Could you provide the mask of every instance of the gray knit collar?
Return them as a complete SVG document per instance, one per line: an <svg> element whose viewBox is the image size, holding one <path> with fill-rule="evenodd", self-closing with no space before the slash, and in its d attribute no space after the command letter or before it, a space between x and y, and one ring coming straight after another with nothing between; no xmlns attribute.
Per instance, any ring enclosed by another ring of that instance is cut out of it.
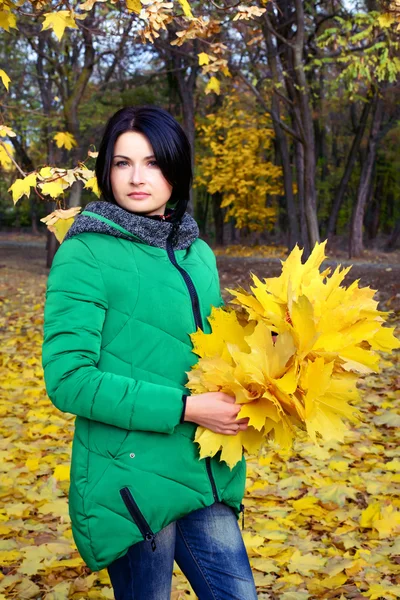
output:
<svg viewBox="0 0 400 600"><path fill-rule="evenodd" d="M160 248L166 248L166 242L173 226L172 222L154 219L134 213L128 211L116 204L104 201L94 201L86 205L83 212L89 212L109 220L115 225L103 221L94 216L83 214L79 214L65 236L64 240L84 232L90 232L103 233ZM185 212L175 237L174 249L178 250L187 248L199 237L199 229L197 223L189 213ZM114 226L119 226L129 232L128 235ZM136 239L129 235L130 232Z"/></svg>

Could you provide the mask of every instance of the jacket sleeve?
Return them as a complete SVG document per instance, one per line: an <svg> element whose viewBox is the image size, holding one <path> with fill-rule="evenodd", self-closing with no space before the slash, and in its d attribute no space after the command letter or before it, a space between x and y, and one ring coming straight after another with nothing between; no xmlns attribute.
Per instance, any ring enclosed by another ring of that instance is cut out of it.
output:
<svg viewBox="0 0 400 600"><path fill-rule="evenodd" d="M62 243L56 254L48 277L44 313L44 329L42 349L42 364L46 390L51 401L59 410L129 430L144 430L171 434L179 423L182 411L182 390L134 379L129 377L99 370L97 366L100 356L103 326L108 305L106 291L99 265L86 243L75 237Z"/></svg>

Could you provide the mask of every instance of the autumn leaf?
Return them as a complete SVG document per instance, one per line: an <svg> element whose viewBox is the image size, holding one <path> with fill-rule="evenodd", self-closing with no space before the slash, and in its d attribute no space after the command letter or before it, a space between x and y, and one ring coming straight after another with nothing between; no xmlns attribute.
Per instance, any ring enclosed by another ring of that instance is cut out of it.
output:
<svg viewBox="0 0 400 600"><path fill-rule="evenodd" d="M14 204L25 194L28 198L32 187L36 187L36 173L32 173L27 176L23 179L18 179L12 184L8 190L12 193Z"/></svg>
<svg viewBox="0 0 400 600"><path fill-rule="evenodd" d="M0 142L0 164L4 169L8 170L11 165L13 164L11 158L12 157L14 153L14 149L12 145L10 143L1 141L3 142Z"/></svg>
<svg viewBox="0 0 400 600"><path fill-rule="evenodd" d="M8 92L9 86L9 82L10 84L11 80L7 74L4 70L0 69L0 78L2 81Z"/></svg>
<svg viewBox="0 0 400 600"><path fill-rule="evenodd" d="M0 27L4 29L8 32L9 32L10 28L17 28L17 24L16 17L13 13L8 10L1 10L0 13ZM7 5L5 2L2 6L2 7L6 7Z"/></svg>
<svg viewBox="0 0 400 600"><path fill-rule="evenodd" d="M62 38L66 27L77 28L76 22L72 16L72 12L69 10L63 10L52 13L44 13L45 18L42 30L52 29L59 40Z"/></svg>
<svg viewBox="0 0 400 600"><path fill-rule="evenodd" d="M216 93L218 96L220 93L220 83L219 81L215 76L211 77L205 89L205 93L208 94L212 92Z"/></svg>
<svg viewBox="0 0 400 600"><path fill-rule="evenodd" d="M289 562L288 567L289 572L297 572L308 577L312 571L319 571L326 563L326 559L314 555L310 553L303 555L297 550L295 550Z"/></svg>
<svg viewBox="0 0 400 600"><path fill-rule="evenodd" d="M382 13L378 18L379 25L383 28L386 28L391 27L392 24L397 22L395 16L389 13Z"/></svg>
<svg viewBox="0 0 400 600"><path fill-rule="evenodd" d="M58 149L59 148L64 147L68 150L71 150L72 148L77 146L77 143L74 137L71 133L67 132L59 132L54 135L53 139L56 141Z"/></svg>
<svg viewBox="0 0 400 600"><path fill-rule="evenodd" d="M52 198L56 198L62 194L63 193L66 186L60 181L59 180L57 181L47 182L39 184L41 191L44 195L48 195L52 197Z"/></svg>
<svg viewBox="0 0 400 600"><path fill-rule="evenodd" d="M42 167L39 173L40 178L44 179L48 178L52 176L54 172L52 168L50 167Z"/></svg>
<svg viewBox="0 0 400 600"><path fill-rule="evenodd" d="M193 16L190 5L188 1L189 0L178 0L178 1L182 8L185 16L188 17L193 18Z"/></svg>
<svg viewBox="0 0 400 600"><path fill-rule="evenodd" d="M39 220L46 224L49 230L53 232L60 243L62 242L66 234L73 223L76 215L81 211L81 207L74 207L65 210L63 209L58 209L54 211L45 217Z"/></svg>
<svg viewBox="0 0 400 600"><path fill-rule="evenodd" d="M199 65L209 64L210 60L210 58L208 54L204 52L198 54Z"/></svg>
<svg viewBox="0 0 400 600"><path fill-rule="evenodd" d="M16 133L9 127L4 125L1 125L0 128L0 137L7 137L5 136L12 137L16 137ZM1 75L1 70L0 72L0 77Z"/></svg>
<svg viewBox="0 0 400 600"><path fill-rule="evenodd" d="M97 178L94 176L87 180L84 186L84 188L90 189L99 197L101 196L101 192L98 186Z"/></svg>
<svg viewBox="0 0 400 600"><path fill-rule="evenodd" d="M252 18L260 16L266 12L266 8L252 7L247 7L241 4L238 8L236 13L232 20L234 21L239 20L248 20Z"/></svg>
<svg viewBox="0 0 400 600"><path fill-rule="evenodd" d="M126 5L129 12L134 12L134 13L138 14L141 12L142 8L142 4L140 0L126 0Z"/></svg>

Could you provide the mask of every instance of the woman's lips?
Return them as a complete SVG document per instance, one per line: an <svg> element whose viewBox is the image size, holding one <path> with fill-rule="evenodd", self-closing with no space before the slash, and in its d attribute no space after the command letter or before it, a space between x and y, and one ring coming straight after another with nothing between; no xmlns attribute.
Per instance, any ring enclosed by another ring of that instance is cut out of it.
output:
<svg viewBox="0 0 400 600"><path fill-rule="evenodd" d="M132 193L127 195L130 197L135 198L141 199L139 198L144 198L149 197L150 194L144 193Z"/></svg>

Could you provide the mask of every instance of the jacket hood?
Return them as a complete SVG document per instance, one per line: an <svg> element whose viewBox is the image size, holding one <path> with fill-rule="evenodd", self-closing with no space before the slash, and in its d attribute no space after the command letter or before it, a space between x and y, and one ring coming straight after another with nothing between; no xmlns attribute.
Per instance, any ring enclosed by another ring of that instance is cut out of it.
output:
<svg viewBox="0 0 400 600"><path fill-rule="evenodd" d="M65 236L64 240L84 232L90 232L103 233L160 248L166 248L167 239L172 230L174 223L169 221L140 215L126 210L118 205L103 201L96 201L88 203L84 210L77 217ZM176 250L188 248L199 236L199 229L196 221L189 213L185 212L175 234L175 238L173 246Z"/></svg>

